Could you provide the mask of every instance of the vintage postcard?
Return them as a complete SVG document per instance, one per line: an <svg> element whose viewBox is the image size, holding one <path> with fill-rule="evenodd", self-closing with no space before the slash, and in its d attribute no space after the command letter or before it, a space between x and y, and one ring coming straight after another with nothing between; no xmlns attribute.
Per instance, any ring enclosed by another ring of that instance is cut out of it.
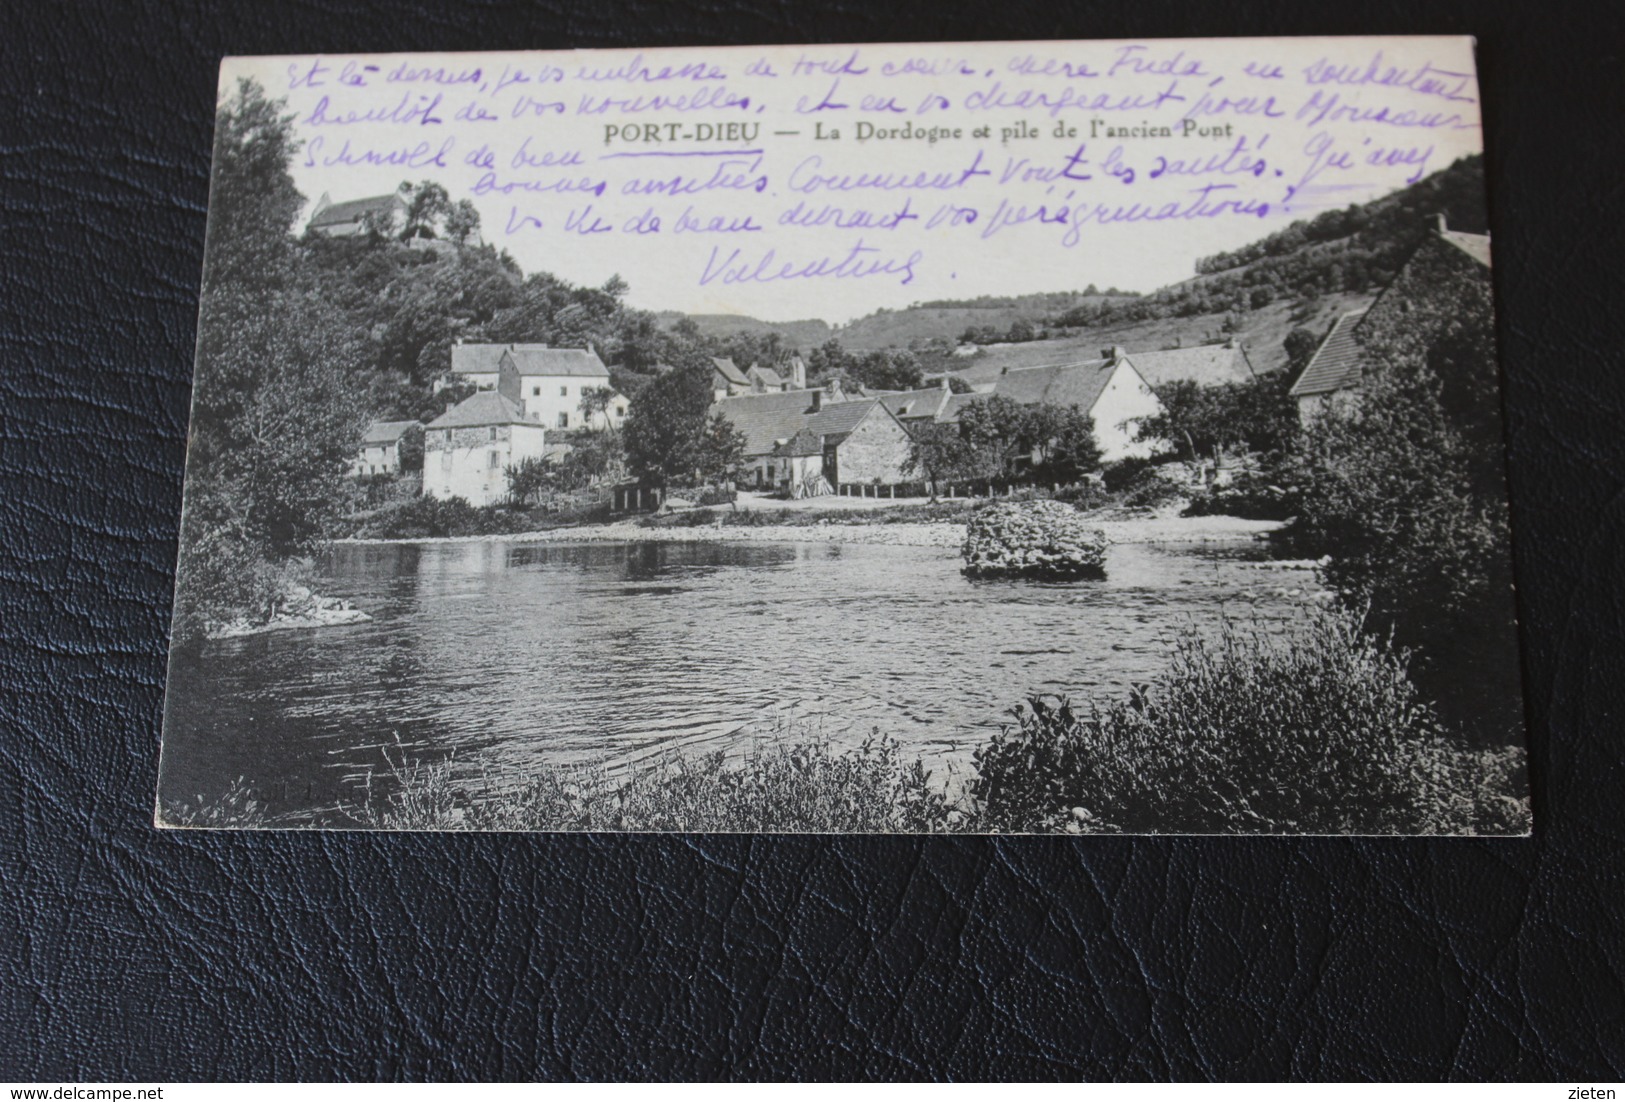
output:
<svg viewBox="0 0 1625 1102"><path fill-rule="evenodd" d="M1471 39L1434 37L1023 42L228 58L221 72L156 822L167 827L566 831L1520 835L1530 827L1477 80Z"/></svg>

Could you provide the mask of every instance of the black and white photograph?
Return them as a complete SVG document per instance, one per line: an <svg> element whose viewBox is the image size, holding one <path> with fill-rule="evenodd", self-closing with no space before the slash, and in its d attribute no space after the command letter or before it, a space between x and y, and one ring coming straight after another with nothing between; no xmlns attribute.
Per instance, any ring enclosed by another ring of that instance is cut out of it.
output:
<svg viewBox="0 0 1625 1102"><path fill-rule="evenodd" d="M1526 835L1531 825L1482 138L1472 40L1422 37L1030 42L228 58L221 68L155 822L169 828L887 834Z"/></svg>

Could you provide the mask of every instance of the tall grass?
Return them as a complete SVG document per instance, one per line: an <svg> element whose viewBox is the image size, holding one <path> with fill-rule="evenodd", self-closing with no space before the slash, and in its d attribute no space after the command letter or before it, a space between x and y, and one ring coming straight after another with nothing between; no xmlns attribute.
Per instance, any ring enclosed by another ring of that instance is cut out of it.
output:
<svg viewBox="0 0 1625 1102"><path fill-rule="evenodd" d="M353 825L377 829L432 830L903 833L927 832L1516 834L1527 830L1529 818L1522 751L1475 749L1443 724L1407 676L1405 653L1363 631L1358 616L1334 609L1315 612L1294 628L1227 623L1211 638L1189 626L1175 639L1169 667L1157 681L1080 707L1036 697L1016 710L1016 721L979 748L964 789L952 791L876 730L858 746L842 749L803 724L782 728L741 755L673 753L635 767L557 766L522 776L462 775L449 759L425 764L396 747L339 816ZM204 827L283 825L238 781L221 801L166 805L166 822Z"/></svg>
<svg viewBox="0 0 1625 1102"><path fill-rule="evenodd" d="M1175 642L1171 662L1162 677L1122 698L1078 708L1037 698L1017 710L1017 720L978 751L970 789L985 827L1006 830L1108 830L1138 833L1522 833L1529 816L1522 797L1521 753L1476 751L1443 725L1406 674L1407 654L1362 631L1360 616L1334 609L1318 611L1293 629L1225 622L1215 640L1188 629Z"/></svg>

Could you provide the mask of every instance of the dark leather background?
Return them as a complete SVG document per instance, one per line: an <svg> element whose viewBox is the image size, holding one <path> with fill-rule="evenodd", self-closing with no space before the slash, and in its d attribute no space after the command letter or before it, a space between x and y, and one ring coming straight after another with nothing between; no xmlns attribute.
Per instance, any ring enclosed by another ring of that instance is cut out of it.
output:
<svg viewBox="0 0 1625 1102"><path fill-rule="evenodd" d="M1543 3L1005 3L976 7L898 0L876 5L700 0L519 3L398 0L223 5L6 2L0 37L0 815L0 1080L241 1078L1304 1077L1618 1079L1625 1064L1625 873L1622 622L1625 600L1625 301L1621 297L1625 17ZM1480 37L1538 825L1532 841L927 840L716 837L502 837L156 833L150 826L218 56L222 54L444 48L1385 31L1475 33Z"/></svg>

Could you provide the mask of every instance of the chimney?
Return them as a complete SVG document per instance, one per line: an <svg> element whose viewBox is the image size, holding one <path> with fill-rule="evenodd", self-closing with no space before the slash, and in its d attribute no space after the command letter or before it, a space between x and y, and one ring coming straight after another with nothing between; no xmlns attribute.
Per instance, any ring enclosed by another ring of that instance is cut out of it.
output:
<svg viewBox="0 0 1625 1102"><path fill-rule="evenodd" d="M1436 231L1441 235L1448 232L1448 228L1446 215L1442 212L1435 215L1436 227Z"/></svg>
<svg viewBox="0 0 1625 1102"><path fill-rule="evenodd" d="M822 389L814 389L811 394L811 412L817 412L821 409L824 393Z"/></svg>
<svg viewBox="0 0 1625 1102"><path fill-rule="evenodd" d="M1126 357L1126 350L1121 346L1115 345L1101 350L1101 358L1108 361L1115 362Z"/></svg>

